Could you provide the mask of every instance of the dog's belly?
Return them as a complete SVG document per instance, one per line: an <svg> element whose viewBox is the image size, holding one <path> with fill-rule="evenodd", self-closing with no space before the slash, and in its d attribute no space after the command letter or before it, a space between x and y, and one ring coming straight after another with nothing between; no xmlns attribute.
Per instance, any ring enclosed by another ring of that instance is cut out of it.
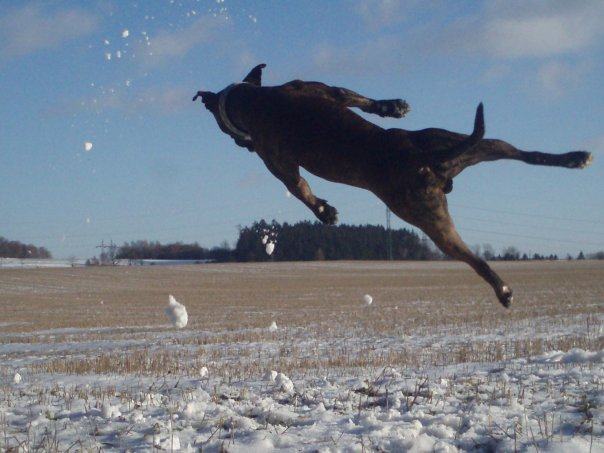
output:
<svg viewBox="0 0 604 453"><path fill-rule="evenodd" d="M309 172L316 176L330 181L354 186L367 189L371 188L372 174L374 173L371 169L373 165L368 162L354 160L340 152L334 151L327 153L317 153L312 156L302 156L298 161L299 165Z"/></svg>

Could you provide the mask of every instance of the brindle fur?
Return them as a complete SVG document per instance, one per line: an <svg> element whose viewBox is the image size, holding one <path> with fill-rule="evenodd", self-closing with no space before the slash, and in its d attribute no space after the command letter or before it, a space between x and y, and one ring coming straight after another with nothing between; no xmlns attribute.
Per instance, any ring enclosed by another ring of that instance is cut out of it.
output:
<svg viewBox="0 0 604 453"><path fill-rule="evenodd" d="M257 153L271 173L283 182L289 191L311 209L318 219L329 225L337 223L337 210L313 194L307 182L299 173L300 167L321 178L369 190L377 196L400 218L424 231L444 253L468 264L492 286L499 301L508 308L512 301L512 291L484 260L474 254L460 237L448 212L446 194L452 190L452 179L467 167L481 162L502 159L519 160L530 164L582 168L590 163L591 154L583 151L555 154L522 151L503 141L483 138L484 128L482 105L477 110L474 131L471 136L434 128L412 131L395 128L384 129L364 119L348 108L355 107L369 113L400 118L410 110L407 103L399 99L379 101L367 98L348 89L328 86L322 83L296 80L279 86L261 87L261 72L265 65L259 65L248 74L243 83L232 88L228 95L226 109L229 118L239 128L247 132L252 139L247 141L233 134L223 123L218 112L219 94L200 90L193 100L200 96L204 104L214 115L221 129L235 139L237 144Z"/></svg>

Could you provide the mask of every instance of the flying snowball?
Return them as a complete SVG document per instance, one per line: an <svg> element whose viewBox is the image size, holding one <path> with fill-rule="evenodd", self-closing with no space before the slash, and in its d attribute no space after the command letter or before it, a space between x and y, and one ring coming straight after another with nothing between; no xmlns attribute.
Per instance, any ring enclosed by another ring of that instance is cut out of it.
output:
<svg viewBox="0 0 604 453"><path fill-rule="evenodd" d="M267 244L268 240L268 235L264 235L262 238L262 244L265 245Z"/></svg>
<svg viewBox="0 0 604 453"><path fill-rule="evenodd" d="M15 373L13 380L15 384L19 384L21 382L22 378L20 374L19 373Z"/></svg>
<svg viewBox="0 0 604 453"><path fill-rule="evenodd" d="M200 368L199 373L200 377L203 378L208 376L208 371L207 367L204 366Z"/></svg>
<svg viewBox="0 0 604 453"><path fill-rule="evenodd" d="M270 332L276 332L278 329L278 327L275 321L273 321L269 327L270 328L268 328Z"/></svg>
<svg viewBox="0 0 604 453"><path fill-rule="evenodd" d="M86 152L88 152L92 150L93 146L94 145L90 142L85 142L84 144L84 148Z"/></svg>
<svg viewBox="0 0 604 453"><path fill-rule="evenodd" d="M372 304L373 300L372 296L368 294L364 295L363 299L366 305L368 305L368 306Z"/></svg>
<svg viewBox="0 0 604 453"><path fill-rule="evenodd" d="M130 30L126 29L122 31L122 38L127 38L129 35L129 31Z"/></svg>
<svg viewBox="0 0 604 453"><path fill-rule="evenodd" d="M266 245L265 250L266 252L269 256L272 255L273 252L275 247L275 243L271 242L268 242Z"/></svg>
<svg viewBox="0 0 604 453"><path fill-rule="evenodd" d="M187 325L188 321L188 316L187 311L185 306L177 301L172 295L169 295L169 306L165 310L166 314L169 318L174 327L183 328Z"/></svg>

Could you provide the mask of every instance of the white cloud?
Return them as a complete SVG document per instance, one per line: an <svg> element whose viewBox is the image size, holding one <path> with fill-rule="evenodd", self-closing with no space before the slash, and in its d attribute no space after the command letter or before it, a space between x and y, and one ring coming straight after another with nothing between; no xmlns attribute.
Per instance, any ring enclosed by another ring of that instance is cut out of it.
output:
<svg viewBox="0 0 604 453"><path fill-rule="evenodd" d="M604 3L579 6L581 2L576 2L577 8L573 10L566 9L562 10L538 11L533 16L525 17L494 18L489 20L483 29L483 45L485 51L492 52L497 56L510 58L521 57L548 57L554 55L578 53L595 42L602 33L602 24L604 20Z"/></svg>
<svg viewBox="0 0 604 453"><path fill-rule="evenodd" d="M604 2L600 1L525 1L502 1L491 3L484 9L475 15L462 18L445 28L444 33L437 33L435 40L436 47L451 53L462 51L481 54L493 58L513 59L518 58L544 58L562 55L575 55L601 43L600 39L604 32L602 25L604 21Z"/></svg>
<svg viewBox="0 0 604 453"><path fill-rule="evenodd" d="M355 9L366 24L373 28L381 27L402 21L406 18L406 12L412 4L418 3L414 1L403 2L399 0L359 0Z"/></svg>
<svg viewBox="0 0 604 453"><path fill-rule="evenodd" d="M156 86L139 90L127 89L115 89L105 90L97 95L78 100L70 100L54 105L42 112L50 116L59 116L72 115L76 113L85 112L96 114L103 114L109 111L120 111L130 115L139 114L143 112L151 112L159 114L173 114L188 108L192 105L191 99L194 92L190 86Z"/></svg>
<svg viewBox="0 0 604 453"><path fill-rule="evenodd" d="M588 151L593 152L604 154L604 135L600 135L592 138L584 143L584 149Z"/></svg>
<svg viewBox="0 0 604 453"><path fill-rule="evenodd" d="M579 85L583 76L589 69L589 65L584 63L578 64L573 64L557 61L551 61L542 65L537 72L537 82L540 88L552 95L559 96L563 95L566 91Z"/></svg>
<svg viewBox="0 0 604 453"><path fill-rule="evenodd" d="M204 45L214 41L219 37L226 22L222 17L203 16L198 19L188 27L174 31L169 31L165 30L150 38L149 45L141 44L137 52L142 55L145 63L152 64L160 64L172 59L184 57L188 53L195 47Z"/></svg>
<svg viewBox="0 0 604 453"><path fill-rule="evenodd" d="M63 43L81 36L87 35L95 30L97 23L96 18L87 12L77 9L73 9L51 12L42 8L37 4L31 4L19 9L14 9L0 17L0 55L7 57L13 57L25 55L41 50L57 48Z"/></svg>
<svg viewBox="0 0 604 453"><path fill-rule="evenodd" d="M315 48L312 57L312 63L316 69L325 72L344 71L350 74L360 75L380 73L387 71L402 71L404 67L402 44L399 38L386 36L370 40L363 46L359 48L339 47L328 45L322 45Z"/></svg>

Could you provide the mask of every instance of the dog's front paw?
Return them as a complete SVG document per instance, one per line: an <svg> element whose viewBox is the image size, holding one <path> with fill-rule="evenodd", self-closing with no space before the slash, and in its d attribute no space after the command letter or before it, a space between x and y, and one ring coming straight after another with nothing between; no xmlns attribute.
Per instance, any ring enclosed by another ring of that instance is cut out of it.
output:
<svg viewBox="0 0 604 453"><path fill-rule="evenodd" d="M401 118L407 114L410 110L410 107L406 101L399 99L392 100L383 100L375 101L372 111L382 117L388 117Z"/></svg>
<svg viewBox="0 0 604 453"><path fill-rule="evenodd" d="M337 209L331 206L324 201L317 209L316 214L317 218L323 223L329 225L335 225L338 221L338 213Z"/></svg>

